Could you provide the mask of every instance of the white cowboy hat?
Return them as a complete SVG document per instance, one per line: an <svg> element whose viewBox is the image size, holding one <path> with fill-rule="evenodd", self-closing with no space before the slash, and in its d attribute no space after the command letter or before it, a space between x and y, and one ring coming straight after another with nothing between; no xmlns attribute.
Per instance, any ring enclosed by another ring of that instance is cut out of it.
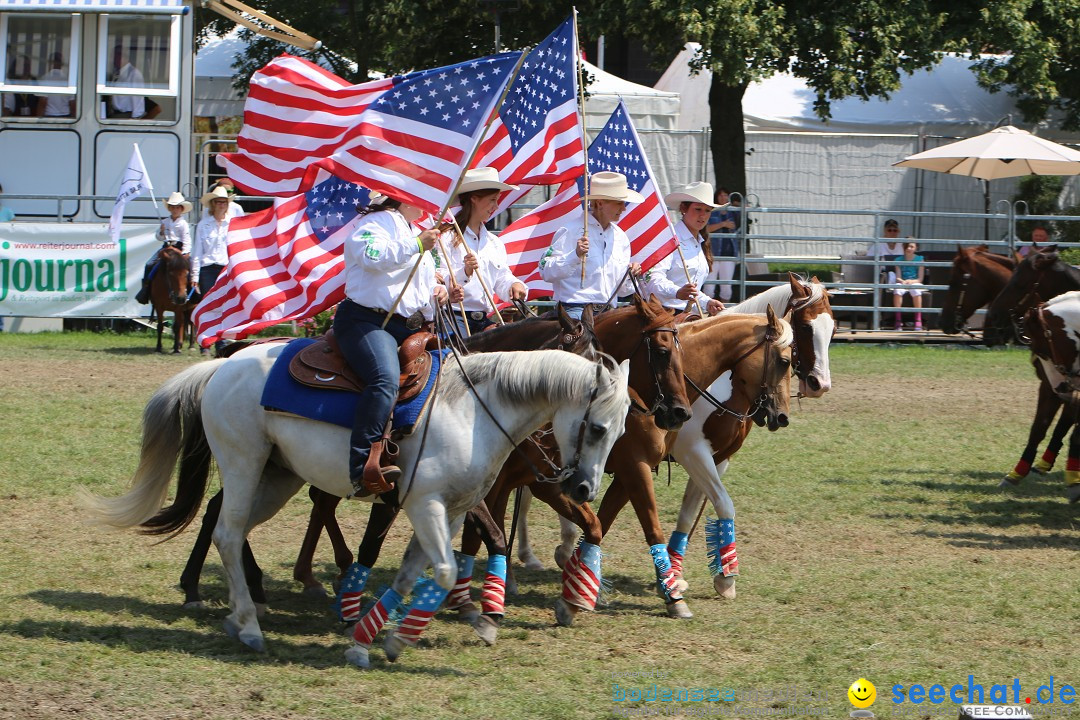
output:
<svg viewBox="0 0 1080 720"><path fill-rule="evenodd" d="M213 200L218 199L230 200L230 196L226 188L219 186L204 194L200 199L200 203L205 207L209 208Z"/></svg>
<svg viewBox="0 0 1080 720"><path fill-rule="evenodd" d="M625 175L618 173L605 171L592 174L589 180L589 193L586 197L587 200L610 200L637 203L644 201L644 197L638 193L629 189Z"/></svg>
<svg viewBox="0 0 1080 720"><path fill-rule="evenodd" d="M165 202L166 206L182 206L185 214L190 212L194 204L189 201L187 201L181 193L177 191L172 193Z"/></svg>
<svg viewBox="0 0 1080 720"><path fill-rule="evenodd" d="M711 209L722 207L714 202L714 194L712 185L707 182L694 182L679 190L671 193L664 198L669 209L678 210L681 202L698 203L706 205Z"/></svg>
<svg viewBox="0 0 1080 720"><path fill-rule="evenodd" d="M492 167L481 167L467 170L457 190L457 194L481 190L516 190L517 186L508 184L500 181L497 170Z"/></svg>

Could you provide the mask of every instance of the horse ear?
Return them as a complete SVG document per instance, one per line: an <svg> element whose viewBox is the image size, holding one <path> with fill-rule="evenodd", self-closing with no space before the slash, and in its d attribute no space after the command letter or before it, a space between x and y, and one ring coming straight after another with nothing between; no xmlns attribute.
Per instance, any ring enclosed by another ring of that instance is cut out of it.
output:
<svg viewBox="0 0 1080 720"><path fill-rule="evenodd" d="M574 321L566 312L565 308L562 302L559 302L556 307L558 319L562 328L568 331L568 332L572 330L574 326Z"/></svg>
<svg viewBox="0 0 1080 720"><path fill-rule="evenodd" d="M621 386L624 392L627 390L630 370L630 362L628 358L618 364L620 372Z"/></svg>
<svg viewBox="0 0 1080 720"><path fill-rule="evenodd" d="M769 327L775 332L779 333L781 327L777 316L771 305L767 305L766 314Z"/></svg>
<svg viewBox="0 0 1080 720"><path fill-rule="evenodd" d="M793 297L806 297L809 293L809 289L805 288L799 278L792 272L788 270L789 281L792 294Z"/></svg>
<svg viewBox="0 0 1080 720"><path fill-rule="evenodd" d="M582 313L581 323L588 328L593 328L595 319L591 305L586 305Z"/></svg>

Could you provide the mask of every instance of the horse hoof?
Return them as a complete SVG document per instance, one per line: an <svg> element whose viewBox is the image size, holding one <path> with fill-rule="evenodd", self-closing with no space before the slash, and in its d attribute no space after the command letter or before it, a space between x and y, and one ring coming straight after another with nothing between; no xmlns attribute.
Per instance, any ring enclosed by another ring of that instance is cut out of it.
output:
<svg viewBox="0 0 1080 720"><path fill-rule="evenodd" d="M1014 488L1019 486L1022 478L1015 478L1015 479L1008 475L1006 475L999 485L999 488L1003 489L1007 489Z"/></svg>
<svg viewBox="0 0 1080 720"><path fill-rule="evenodd" d="M511 596L517 596L519 592L518 585L512 572L506 580L505 589L506 593Z"/></svg>
<svg viewBox="0 0 1080 720"><path fill-rule="evenodd" d="M304 596L321 599L324 599L328 597L327 591L322 584L316 583L317 584L305 586L302 592Z"/></svg>
<svg viewBox="0 0 1080 720"><path fill-rule="evenodd" d="M680 599L666 605L666 610L669 617L680 619L688 619L693 618L693 614L685 601Z"/></svg>
<svg viewBox="0 0 1080 720"><path fill-rule="evenodd" d="M713 578L713 583L716 593L722 597L733 600L736 596L735 581L737 576L732 576L726 577L718 575Z"/></svg>
<svg viewBox="0 0 1080 720"><path fill-rule="evenodd" d="M388 634L384 642L384 649L388 662L395 662L401 654L409 645L395 633Z"/></svg>
<svg viewBox="0 0 1080 720"><path fill-rule="evenodd" d="M234 639L239 639L240 628L231 617L226 617L223 623L224 630L228 636Z"/></svg>
<svg viewBox="0 0 1080 720"><path fill-rule="evenodd" d="M1080 502L1080 484L1075 484L1067 487L1066 490L1066 496L1069 500L1070 504Z"/></svg>
<svg viewBox="0 0 1080 720"><path fill-rule="evenodd" d="M555 613L557 624L564 627L569 627L573 625L578 608L567 603L561 598L556 601L555 608Z"/></svg>
<svg viewBox="0 0 1080 720"><path fill-rule="evenodd" d="M558 546L555 551L554 556L554 560L559 569L563 569L573 552L573 548L568 550L563 546Z"/></svg>
<svg viewBox="0 0 1080 720"><path fill-rule="evenodd" d="M493 617L486 615L482 615L473 623L473 627L476 633L485 644L490 647L494 645L496 641L499 627L499 622Z"/></svg>
<svg viewBox="0 0 1080 720"><path fill-rule="evenodd" d="M266 614L268 610L268 605L265 603L254 603L256 615L257 618L263 618Z"/></svg>
<svg viewBox="0 0 1080 720"><path fill-rule="evenodd" d="M519 559L527 570L534 571L544 570L544 566L534 554L530 553L527 557L519 558Z"/></svg>
<svg viewBox="0 0 1080 720"><path fill-rule="evenodd" d="M244 636L242 633L239 638L242 643L255 651L260 653L265 652L265 641L261 634Z"/></svg>
<svg viewBox="0 0 1080 720"><path fill-rule="evenodd" d="M457 612L457 619L474 625L480 614L479 610L475 604L471 602L466 602L465 604L451 609Z"/></svg>
<svg viewBox="0 0 1080 720"><path fill-rule="evenodd" d="M182 605L182 609L186 611L202 611L207 609L207 608L204 602L200 600L186 602Z"/></svg>
<svg viewBox="0 0 1080 720"><path fill-rule="evenodd" d="M362 669L367 669L370 667L369 652L369 648L355 643L353 647L348 648L345 652L345 659L351 664Z"/></svg>

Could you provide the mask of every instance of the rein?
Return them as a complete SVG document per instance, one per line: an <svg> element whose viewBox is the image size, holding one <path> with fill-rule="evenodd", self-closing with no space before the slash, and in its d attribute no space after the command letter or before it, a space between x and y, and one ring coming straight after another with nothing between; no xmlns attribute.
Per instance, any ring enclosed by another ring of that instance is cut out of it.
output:
<svg viewBox="0 0 1080 720"><path fill-rule="evenodd" d="M765 352L763 358L762 378L759 395L745 413L740 413L731 409L705 389L700 387L688 376L684 374L684 380L710 404L723 413L734 416L738 420L742 422L752 419L755 414L761 410L768 401L767 383L770 361L769 354ZM771 327L767 325L763 338L740 356L731 364L731 370L757 350L776 341L776 337Z"/></svg>

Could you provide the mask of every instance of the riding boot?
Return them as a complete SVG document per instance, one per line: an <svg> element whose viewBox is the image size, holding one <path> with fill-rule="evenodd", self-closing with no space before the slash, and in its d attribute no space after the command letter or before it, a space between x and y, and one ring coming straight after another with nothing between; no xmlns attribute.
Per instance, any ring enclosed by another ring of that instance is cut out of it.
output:
<svg viewBox="0 0 1080 720"><path fill-rule="evenodd" d="M135 297L136 301L141 304L146 304L149 302L150 288L150 281L145 278L142 281L142 285Z"/></svg>
<svg viewBox="0 0 1080 720"><path fill-rule="evenodd" d="M350 474L350 480L357 495L367 495L371 494L380 495L394 490L397 482L401 475L401 469L395 465L388 465L381 467L381 457L389 440L390 422L388 422L383 435L371 445L368 456L359 476L354 472Z"/></svg>

